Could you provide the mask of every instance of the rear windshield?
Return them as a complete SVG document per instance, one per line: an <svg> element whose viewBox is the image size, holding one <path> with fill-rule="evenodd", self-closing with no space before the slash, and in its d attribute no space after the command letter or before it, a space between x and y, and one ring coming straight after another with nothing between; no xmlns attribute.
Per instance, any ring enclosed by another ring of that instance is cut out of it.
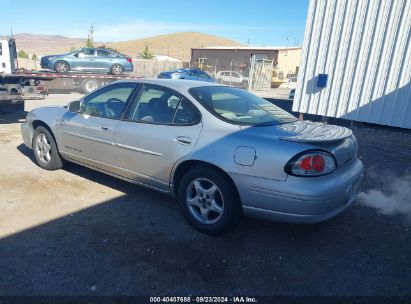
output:
<svg viewBox="0 0 411 304"><path fill-rule="evenodd" d="M298 120L291 114L267 101L241 89L231 87L217 86L192 87L189 91L191 95L213 114L219 118L228 122L241 125L262 125L262 126L283 124Z"/></svg>

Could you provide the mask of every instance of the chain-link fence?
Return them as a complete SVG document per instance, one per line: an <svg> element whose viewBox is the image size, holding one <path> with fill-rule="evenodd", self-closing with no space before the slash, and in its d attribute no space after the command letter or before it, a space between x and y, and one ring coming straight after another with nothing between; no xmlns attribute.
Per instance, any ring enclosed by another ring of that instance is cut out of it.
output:
<svg viewBox="0 0 411 304"><path fill-rule="evenodd" d="M239 61L232 58L216 58L214 62L210 62L205 58L201 58L195 62L191 62L192 66L203 70L215 78L218 83L224 84L236 87L239 87L251 90L266 90L271 88L274 64L274 60L252 56L249 60L249 62Z"/></svg>

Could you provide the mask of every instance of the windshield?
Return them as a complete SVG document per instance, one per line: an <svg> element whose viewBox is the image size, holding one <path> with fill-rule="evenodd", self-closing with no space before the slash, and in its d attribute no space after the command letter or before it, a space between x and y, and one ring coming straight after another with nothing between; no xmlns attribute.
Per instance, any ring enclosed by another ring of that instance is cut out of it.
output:
<svg viewBox="0 0 411 304"><path fill-rule="evenodd" d="M293 122L297 120L293 115L267 101L243 90L231 87L219 86L206 86L193 88L189 90L190 94L200 102L203 106L220 119L236 124L255 125L275 125Z"/></svg>

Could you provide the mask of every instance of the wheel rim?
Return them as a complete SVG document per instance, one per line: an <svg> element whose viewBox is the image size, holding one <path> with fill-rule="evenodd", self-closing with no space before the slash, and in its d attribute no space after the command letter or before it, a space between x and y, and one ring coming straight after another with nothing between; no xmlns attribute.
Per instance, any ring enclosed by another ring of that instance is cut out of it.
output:
<svg viewBox="0 0 411 304"><path fill-rule="evenodd" d="M50 162L51 160L51 145L45 133L38 133L40 134L36 137L35 146L35 150L38 158L42 163L46 164Z"/></svg>
<svg viewBox="0 0 411 304"><path fill-rule="evenodd" d="M90 93L96 90L97 88L97 84L93 81L88 81L87 83L86 81L85 88L88 93Z"/></svg>
<svg viewBox="0 0 411 304"><path fill-rule="evenodd" d="M116 66L113 66L113 70L114 74L120 74L122 71L122 67L118 65L114 65Z"/></svg>
<svg viewBox="0 0 411 304"><path fill-rule="evenodd" d="M223 196L220 190L216 184L210 180L203 178L197 178L192 181L187 188L186 195L186 203L190 213L197 221L203 224L213 224L220 220L223 214L224 210L224 201Z"/></svg>
<svg viewBox="0 0 411 304"><path fill-rule="evenodd" d="M65 63L64 62L61 62L57 63L57 68L58 72L66 72L67 68Z"/></svg>

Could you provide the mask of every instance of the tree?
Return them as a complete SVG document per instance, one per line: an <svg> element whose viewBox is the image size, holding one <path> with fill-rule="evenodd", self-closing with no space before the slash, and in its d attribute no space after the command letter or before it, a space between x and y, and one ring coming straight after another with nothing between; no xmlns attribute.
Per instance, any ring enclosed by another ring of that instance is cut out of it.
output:
<svg viewBox="0 0 411 304"><path fill-rule="evenodd" d="M151 52L150 52L148 47L147 44L142 54L142 58L145 59L152 59L154 56L155 55Z"/></svg>
<svg viewBox="0 0 411 304"><path fill-rule="evenodd" d="M18 57L21 58L29 59L29 55L23 50L20 50L18 53Z"/></svg>
<svg viewBox="0 0 411 304"><path fill-rule="evenodd" d="M36 54L33 54L31 59L33 60L37 60L38 58Z"/></svg>
<svg viewBox="0 0 411 304"><path fill-rule="evenodd" d="M94 43L93 38L94 28L92 24L91 25L89 31L88 37L85 44L86 47L90 48L94 47Z"/></svg>
<svg viewBox="0 0 411 304"><path fill-rule="evenodd" d="M96 47L99 48L104 49L121 54L121 52L120 51L105 44L103 44Z"/></svg>

